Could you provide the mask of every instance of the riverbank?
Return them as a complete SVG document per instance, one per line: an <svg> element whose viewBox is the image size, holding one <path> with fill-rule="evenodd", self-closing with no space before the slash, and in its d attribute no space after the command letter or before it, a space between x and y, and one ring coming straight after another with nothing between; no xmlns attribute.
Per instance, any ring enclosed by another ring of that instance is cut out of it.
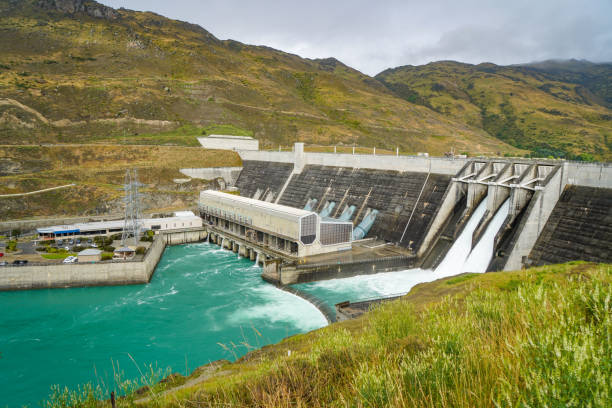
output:
<svg viewBox="0 0 612 408"><path fill-rule="evenodd" d="M167 245L176 245L204 241L207 236L206 230L200 228L172 231L158 234L142 259L119 261L102 261L94 263L83 263L65 264L61 263L29 264L25 266L5 266L0 268L0 291L7 291L41 289L100 286L109 286L143 284L149 283L160 259Z"/></svg>

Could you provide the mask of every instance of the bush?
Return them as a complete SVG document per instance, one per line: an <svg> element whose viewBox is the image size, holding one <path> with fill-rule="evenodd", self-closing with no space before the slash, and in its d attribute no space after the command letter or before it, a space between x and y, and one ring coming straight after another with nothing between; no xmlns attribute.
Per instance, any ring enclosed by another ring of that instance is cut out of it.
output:
<svg viewBox="0 0 612 408"><path fill-rule="evenodd" d="M146 252L146 248L141 246L139 246L138 248L137 246L135 253L138 255L144 255Z"/></svg>
<svg viewBox="0 0 612 408"><path fill-rule="evenodd" d="M114 246L108 245L102 248L104 252L114 252L115 248Z"/></svg>
<svg viewBox="0 0 612 408"><path fill-rule="evenodd" d="M11 240L10 242L9 240L6 246L6 251L9 252L13 252L17 250L17 241L15 240Z"/></svg>
<svg viewBox="0 0 612 408"><path fill-rule="evenodd" d="M107 260L111 260L113 257L113 253L111 252L103 252L101 255L101 260L103 261Z"/></svg>
<svg viewBox="0 0 612 408"><path fill-rule="evenodd" d="M153 241L153 237L149 236L145 236L141 237L140 241L143 242L151 242Z"/></svg>
<svg viewBox="0 0 612 408"><path fill-rule="evenodd" d="M75 246L71 249L75 252L77 252L77 253L82 251L86 249L87 247L82 246L78 245L79 246Z"/></svg>
<svg viewBox="0 0 612 408"><path fill-rule="evenodd" d="M50 248L47 246L39 246L35 248L36 251L41 252L48 252L46 251Z"/></svg>

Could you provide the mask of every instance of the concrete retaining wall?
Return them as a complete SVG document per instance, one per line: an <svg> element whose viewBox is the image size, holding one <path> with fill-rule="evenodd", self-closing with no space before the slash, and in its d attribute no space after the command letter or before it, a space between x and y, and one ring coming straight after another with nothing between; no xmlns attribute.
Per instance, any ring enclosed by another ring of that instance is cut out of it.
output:
<svg viewBox="0 0 612 408"><path fill-rule="evenodd" d="M222 178L226 183L230 185L234 185L240 174L242 167L213 167L211 168L188 168L180 169L180 172L186 176L191 178L209 180L213 180L218 178Z"/></svg>
<svg viewBox="0 0 612 408"><path fill-rule="evenodd" d="M448 175L455 175L465 164L470 159L458 159L435 157L409 156L377 155L320 153L282 152L250 151L239 151L242 160L277 162L286 163L299 163L303 166L308 165L315 165L341 167L347 167L361 169L393 170L403 172L429 172Z"/></svg>
<svg viewBox="0 0 612 408"><path fill-rule="evenodd" d="M33 265L15 267L9 266L0 268L0 291L77 287L96 286L108 286L134 284L144 284L149 282L162 255L167 244L172 245L200 241L206 238L207 232L203 229L168 233L157 236L142 261L128 261L120 262L108 261L96 263Z"/></svg>
<svg viewBox="0 0 612 408"><path fill-rule="evenodd" d="M206 230L202 229L196 229L192 230L188 230L176 232L166 233L163 234L163 239L167 245L177 245L189 243L198 242L205 240L208 234Z"/></svg>
<svg viewBox="0 0 612 408"><path fill-rule="evenodd" d="M287 285L325 280L346 278L355 276L372 274L402 270L414 267L416 258L410 257L399 256L356 262L323 265L305 268L290 266L280 266L280 271L266 271L262 276L263 279L274 284Z"/></svg>
<svg viewBox="0 0 612 408"><path fill-rule="evenodd" d="M563 179L561 180L563 187L567 184L587 187L606 188L612 188L612 163L586 163L568 162L564 164L564 170Z"/></svg>

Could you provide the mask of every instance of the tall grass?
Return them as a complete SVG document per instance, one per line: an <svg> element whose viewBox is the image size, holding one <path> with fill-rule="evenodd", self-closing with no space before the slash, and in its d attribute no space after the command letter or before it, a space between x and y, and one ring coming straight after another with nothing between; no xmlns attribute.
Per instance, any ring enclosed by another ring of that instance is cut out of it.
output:
<svg viewBox="0 0 612 408"><path fill-rule="evenodd" d="M167 399L164 405L182 407L200 406L309 407L601 407L612 406L612 295L610 266L569 265L523 273L483 275L455 282L464 288L461 296L445 297L436 303L423 306L404 300L381 305L362 320L345 325L336 325L293 341L287 341L278 346L298 349L293 353L255 359L231 376Z"/></svg>

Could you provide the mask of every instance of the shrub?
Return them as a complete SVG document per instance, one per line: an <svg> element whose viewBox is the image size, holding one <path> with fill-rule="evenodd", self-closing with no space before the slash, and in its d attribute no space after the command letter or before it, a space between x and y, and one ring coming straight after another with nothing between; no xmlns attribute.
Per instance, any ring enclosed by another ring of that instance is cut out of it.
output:
<svg viewBox="0 0 612 408"><path fill-rule="evenodd" d="M15 240L11 240L10 242L9 240L6 246L6 251L9 252L13 252L17 250L17 241Z"/></svg>
<svg viewBox="0 0 612 408"><path fill-rule="evenodd" d="M35 248L36 251L41 252L48 252L46 251L50 248L47 246L39 246Z"/></svg>
<svg viewBox="0 0 612 408"><path fill-rule="evenodd" d="M137 246L135 253L139 255L144 255L146 252L146 248L141 246L139 246L138 248Z"/></svg>
<svg viewBox="0 0 612 408"><path fill-rule="evenodd" d="M114 252L115 248L114 246L108 245L102 248L104 252Z"/></svg>
<svg viewBox="0 0 612 408"><path fill-rule="evenodd" d="M103 252L101 255L101 260L103 261L107 260L111 260L113 257L113 253L111 252Z"/></svg>

